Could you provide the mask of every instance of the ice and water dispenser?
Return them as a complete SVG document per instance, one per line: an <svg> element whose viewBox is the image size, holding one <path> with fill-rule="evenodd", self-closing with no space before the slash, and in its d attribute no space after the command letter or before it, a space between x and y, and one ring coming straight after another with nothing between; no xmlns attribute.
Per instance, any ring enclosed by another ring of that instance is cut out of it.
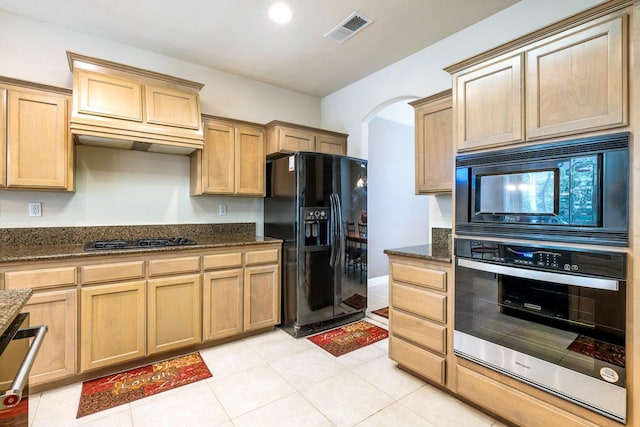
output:
<svg viewBox="0 0 640 427"><path fill-rule="evenodd" d="M305 246L325 246L329 244L329 208L319 207L302 208L302 215L304 219L304 238Z"/></svg>

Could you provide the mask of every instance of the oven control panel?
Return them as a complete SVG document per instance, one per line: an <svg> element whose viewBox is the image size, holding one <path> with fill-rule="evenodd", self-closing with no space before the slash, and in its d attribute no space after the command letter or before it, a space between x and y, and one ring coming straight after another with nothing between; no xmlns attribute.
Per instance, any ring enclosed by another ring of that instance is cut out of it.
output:
<svg viewBox="0 0 640 427"><path fill-rule="evenodd" d="M566 273L583 274L622 278L626 277L626 257L625 253L590 250L578 248L556 247L499 242L465 239L455 239L455 257L467 258L497 264L548 271L562 271Z"/></svg>

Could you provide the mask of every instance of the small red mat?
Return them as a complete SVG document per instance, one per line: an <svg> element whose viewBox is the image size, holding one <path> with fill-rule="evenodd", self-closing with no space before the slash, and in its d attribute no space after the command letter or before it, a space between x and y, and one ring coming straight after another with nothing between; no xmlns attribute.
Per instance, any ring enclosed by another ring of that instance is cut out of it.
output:
<svg viewBox="0 0 640 427"><path fill-rule="evenodd" d="M388 331L366 321L360 321L354 323L312 336L308 338L312 342L337 357L384 339L388 337Z"/></svg>
<svg viewBox="0 0 640 427"><path fill-rule="evenodd" d="M198 352L115 374L83 382L77 417L78 418L100 411L124 404L152 395L207 378L212 377L211 373Z"/></svg>
<svg viewBox="0 0 640 427"><path fill-rule="evenodd" d="M371 312L382 317L387 318L389 317L389 308L388 306L377 310L375 310Z"/></svg>

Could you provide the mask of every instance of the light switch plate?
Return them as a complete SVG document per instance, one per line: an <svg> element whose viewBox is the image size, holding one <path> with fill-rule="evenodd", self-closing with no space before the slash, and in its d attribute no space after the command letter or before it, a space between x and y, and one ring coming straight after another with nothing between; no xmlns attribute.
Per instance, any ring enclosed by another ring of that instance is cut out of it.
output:
<svg viewBox="0 0 640 427"><path fill-rule="evenodd" d="M227 214L227 208L226 204L220 204L219 207L219 215L222 216L226 216Z"/></svg>

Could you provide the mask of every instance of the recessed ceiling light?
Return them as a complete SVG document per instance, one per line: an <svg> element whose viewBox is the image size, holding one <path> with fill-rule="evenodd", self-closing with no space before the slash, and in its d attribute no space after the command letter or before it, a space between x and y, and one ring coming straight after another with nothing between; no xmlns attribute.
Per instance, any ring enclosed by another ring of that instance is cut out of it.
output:
<svg viewBox="0 0 640 427"><path fill-rule="evenodd" d="M292 16L291 10L285 3L279 2L272 5L268 10L268 14L271 19L277 23L282 24L289 22Z"/></svg>

